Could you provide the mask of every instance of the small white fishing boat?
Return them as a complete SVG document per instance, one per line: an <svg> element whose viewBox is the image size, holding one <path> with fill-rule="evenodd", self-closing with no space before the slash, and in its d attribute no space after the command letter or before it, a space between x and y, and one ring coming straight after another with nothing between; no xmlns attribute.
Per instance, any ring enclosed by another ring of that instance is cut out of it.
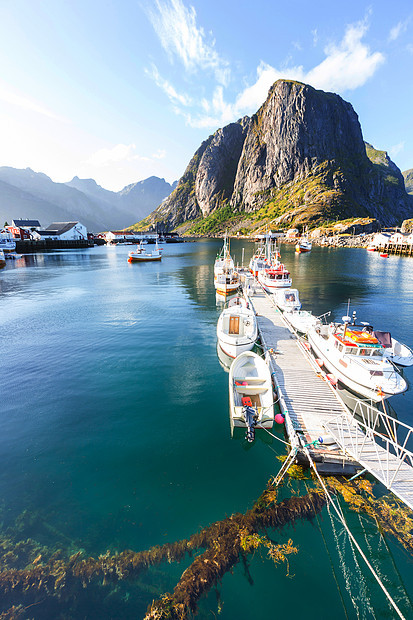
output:
<svg viewBox="0 0 413 620"><path fill-rule="evenodd" d="M318 323L318 318L308 311L302 311L301 310L297 311L291 312L284 316L285 320L292 326L294 330L301 334L307 334L308 330L313 327Z"/></svg>
<svg viewBox="0 0 413 620"><path fill-rule="evenodd" d="M217 333L218 343L221 349L231 358L235 358L240 354L253 348L258 336L257 322L255 313L244 297L234 297L229 303L227 308L223 310L218 320L217 327Z"/></svg>
<svg viewBox="0 0 413 620"><path fill-rule="evenodd" d="M153 251L147 251L145 247L141 244L138 245L135 251L129 252L128 257L128 262L135 262L156 261L160 261L162 257L162 250L159 248L157 240Z"/></svg>
<svg viewBox="0 0 413 620"><path fill-rule="evenodd" d="M0 250L0 269L6 266L6 263L4 251L1 248Z"/></svg>
<svg viewBox="0 0 413 620"><path fill-rule="evenodd" d="M298 241L295 247L295 251L298 253L303 253L310 252L312 248L312 243L309 239L307 235L303 235Z"/></svg>
<svg viewBox="0 0 413 620"><path fill-rule="evenodd" d="M302 305L299 299L299 293L297 289L288 288L286 289L281 289L274 291L274 299L276 304L278 308L284 312L292 312L299 311Z"/></svg>
<svg viewBox="0 0 413 620"><path fill-rule="evenodd" d="M378 402L385 398L404 392L408 387L407 383L385 354L385 349L375 335L360 325L350 324L351 318L347 316L343 318L343 323L332 323L328 325L319 324L309 330L307 336L316 358L339 380L351 391L374 402Z"/></svg>
<svg viewBox="0 0 413 620"><path fill-rule="evenodd" d="M231 294L238 290L240 283L239 275L235 269L234 262L230 254L229 247L226 236L225 235L223 246L220 253L217 257L214 264L214 285L217 292L223 295Z"/></svg>
<svg viewBox="0 0 413 620"><path fill-rule="evenodd" d="M229 374L229 390L231 434L232 436L234 427L243 427L247 429L247 441L253 441L255 434L255 428L272 428L274 421L273 390L270 370L263 359L249 350L239 355L232 363Z"/></svg>

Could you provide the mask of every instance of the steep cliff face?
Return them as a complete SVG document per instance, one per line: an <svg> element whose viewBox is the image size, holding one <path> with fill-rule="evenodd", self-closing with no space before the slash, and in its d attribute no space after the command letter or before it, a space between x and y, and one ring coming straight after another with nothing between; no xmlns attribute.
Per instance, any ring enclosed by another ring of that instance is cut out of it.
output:
<svg viewBox="0 0 413 620"><path fill-rule="evenodd" d="M231 198L238 163L250 118L246 117L236 123L232 123L216 132L207 139L196 152L187 167L176 188L166 200L144 221L145 225L153 225L162 221L169 230L188 220L208 215L216 208L227 202Z"/></svg>
<svg viewBox="0 0 413 620"><path fill-rule="evenodd" d="M214 134L210 143L203 153L197 173L195 184L195 195L199 206L204 216L209 214L213 210L231 197L233 190L237 169L250 119L246 117L237 123L233 123L219 130Z"/></svg>
<svg viewBox="0 0 413 620"><path fill-rule="evenodd" d="M239 214L245 213L250 223L265 220L271 225L319 225L326 221L369 216L378 218L383 225L394 225L413 216L413 201L405 192L403 176L387 155L364 143L358 118L351 105L337 95L317 90L307 85L289 80L279 80L271 87L266 101L250 119L246 117L219 130L200 146L173 194L144 222L150 224L163 220L169 228L195 218L207 218L223 206Z"/></svg>
<svg viewBox="0 0 413 620"><path fill-rule="evenodd" d="M413 195L413 169L408 169L410 170L407 170L402 173L404 178L405 186L406 190L408 193Z"/></svg>
<svg viewBox="0 0 413 620"><path fill-rule="evenodd" d="M248 211L255 210L266 202L272 190L277 189L292 181L305 178L327 162L330 169L336 169L338 161L342 162L348 159L366 165L367 160L358 119L350 104L335 95L319 91L300 83L288 81L278 81L272 87L266 101L257 113L252 117L249 131L244 146L237 173L232 200L234 206L243 208Z"/></svg>

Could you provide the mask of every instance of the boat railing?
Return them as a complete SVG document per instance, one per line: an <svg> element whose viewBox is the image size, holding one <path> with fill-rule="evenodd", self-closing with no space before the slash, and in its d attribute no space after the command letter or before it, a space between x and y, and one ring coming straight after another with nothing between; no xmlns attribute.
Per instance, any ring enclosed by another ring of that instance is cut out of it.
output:
<svg viewBox="0 0 413 620"><path fill-rule="evenodd" d="M382 358L384 362L389 362L388 366L392 369L388 371L386 370L370 371L370 369L366 367L366 363L357 358L357 356L353 354L347 354L351 356L352 363L358 364L364 370L369 373L370 373L369 380L370 383L376 385L377 383L377 375L373 373L380 372L385 377L387 381L391 381L392 379L397 380L401 375L399 371L393 362L388 358ZM379 388L378 384L377 386L378 390ZM367 357L367 362L369 359Z"/></svg>
<svg viewBox="0 0 413 620"><path fill-rule="evenodd" d="M404 464L413 468L413 451L406 446L413 444L413 428L405 423L401 422L387 413L382 411L365 401L358 400L354 409L354 415L348 414L341 414L331 419L328 424L329 429L333 434L340 445L346 445L347 450L361 463L367 451L370 459L374 456L374 461L380 472L379 479L389 489L396 480L398 473ZM355 427L363 432L354 432ZM403 433L403 439L397 438Z"/></svg>

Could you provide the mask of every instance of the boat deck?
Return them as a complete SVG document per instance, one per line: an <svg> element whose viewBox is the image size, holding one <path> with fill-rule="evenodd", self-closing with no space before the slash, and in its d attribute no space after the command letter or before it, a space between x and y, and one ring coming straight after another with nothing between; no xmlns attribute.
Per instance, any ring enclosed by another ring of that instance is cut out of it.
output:
<svg viewBox="0 0 413 620"><path fill-rule="evenodd" d="M259 285L255 284L250 288L249 295L257 315L259 333L269 361L278 389L284 412L289 419L290 424L285 424L292 446L298 437L303 445L307 445L319 471L323 473L334 474L342 473L351 474L359 468L358 463L342 450L326 430L325 425L339 415L346 412L346 408L319 368L315 365L295 334L287 326L280 311L276 308L270 296L265 293ZM322 436L326 443L316 446L310 445ZM300 457L305 460L303 452Z"/></svg>

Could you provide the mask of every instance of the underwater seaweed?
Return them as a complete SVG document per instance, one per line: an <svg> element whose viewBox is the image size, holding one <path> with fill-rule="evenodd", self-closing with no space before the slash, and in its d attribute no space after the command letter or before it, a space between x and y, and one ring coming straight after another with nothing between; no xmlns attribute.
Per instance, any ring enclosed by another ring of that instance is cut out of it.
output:
<svg viewBox="0 0 413 620"><path fill-rule="evenodd" d="M238 513L207 526L188 539L153 547L147 551L135 552L128 550L112 555L108 552L96 558L83 558L81 552L73 554L67 559L61 551L47 554L44 548L36 548L32 541L21 547L22 556L30 562L23 568L17 568L21 560L15 554L7 559L3 557L3 569L0 573L0 595L4 618L21 618L21 607L13 606L24 604L26 608L53 599L54 604L66 604L74 600L93 582L103 586L123 580L134 580L142 571L163 561L179 561L187 554L192 555L195 550L206 549L203 553L197 556L182 576L176 587L172 596L167 595L152 604L154 615L163 600L163 617L185 618L187 614L195 610L200 596L214 585L240 559L261 546L267 547L270 558L276 562L285 561L286 555L297 552L291 541L284 545L276 545L260 532L268 528L281 527L297 519L311 519L325 504L324 494L317 489L302 497L294 497L277 502L277 491L272 485L268 486L251 509L244 514ZM6 552L10 554L10 543L4 539L0 545ZM164 614L173 607L173 616ZM35 612L29 617L40 617Z"/></svg>

